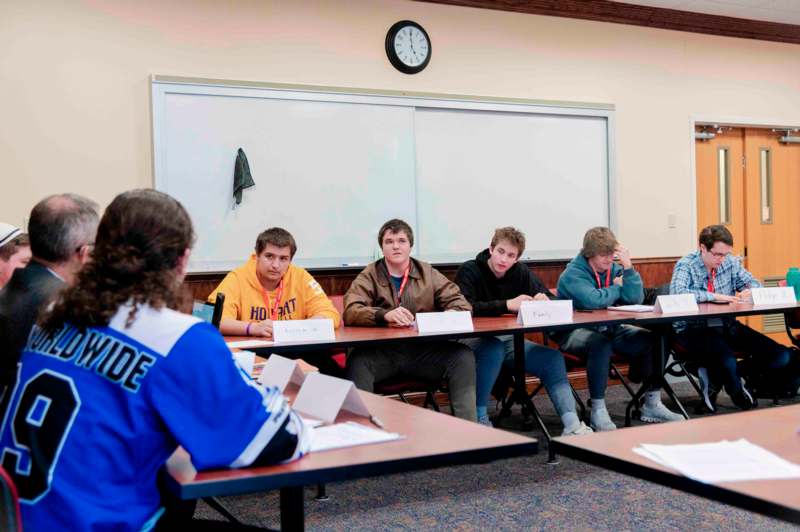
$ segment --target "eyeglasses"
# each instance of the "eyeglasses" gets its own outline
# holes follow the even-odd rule
[[[715,258],[723,259],[731,255],[731,252],[719,253],[721,252],[708,251],[707,249],[707,253],[709,253]]]

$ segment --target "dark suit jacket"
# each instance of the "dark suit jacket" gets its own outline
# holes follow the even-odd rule
[[[16,371],[16,366],[31,329],[37,319],[39,310],[49,303],[65,285],[63,281],[42,265],[33,260],[25,268],[16,270],[7,284],[0,291],[0,388],[13,382]]]

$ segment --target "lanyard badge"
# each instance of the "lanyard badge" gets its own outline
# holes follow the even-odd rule
[[[277,312],[279,307],[283,292],[284,288],[284,278],[282,277],[280,281],[277,289],[276,298],[275,302],[270,314],[270,319],[274,322],[277,318]],[[262,289],[262,293],[264,300],[266,309],[269,310],[270,306],[269,296],[266,290]]]

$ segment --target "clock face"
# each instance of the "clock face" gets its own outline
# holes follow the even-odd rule
[[[427,37],[419,28],[409,25],[401,28],[394,37],[394,50],[400,60],[406,65],[410,67],[415,67],[421,65],[428,58],[429,45]]]
[[[416,74],[425,68],[430,60],[431,54],[431,44],[428,35],[420,25],[410,21],[400,21],[392,26],[387,34],[386,43],[386,53],[392,65],[402,72],[409,74]]]

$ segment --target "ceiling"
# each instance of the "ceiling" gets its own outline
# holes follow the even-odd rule
[[[622,3],[700,13],[754,20],[800,25],[800,0],[612,0]]]

